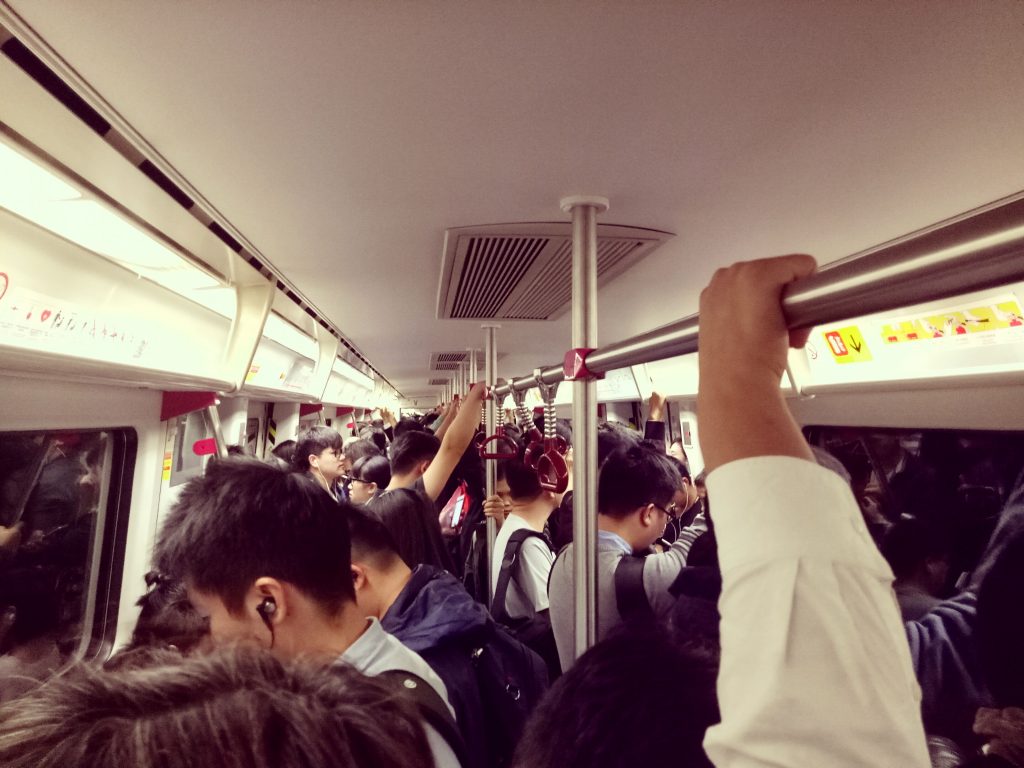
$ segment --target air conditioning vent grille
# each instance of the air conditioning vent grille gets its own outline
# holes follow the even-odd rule
[[[567,310],[571,303],[572,242],[570,225],[563,223],[527,223],[453,229],[447,231],[438,304],[438,318],[477,319],[543,320],[552,318]],[[624,271],[674,235],[660,231],[612,225],[599,225],[597,253],[598,284],[602,285]],[[463,353],[459,359],[437,363],[454,363],[446,367],[432,367],[436,370],[455,370],[465,357]]]

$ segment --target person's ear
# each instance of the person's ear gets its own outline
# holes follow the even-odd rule
[[[654,503],[649,504],[640,508],[639,518],[641,523],[644,527],[652,526],[655,513],[656,512]]]
[[[367,484],[369,487],[369,492],[371,495],[377,491],[378,487],[378,486],[375,482],[371,482]]]
[[[310,466],[314,468],[318,468],[319,464],[319,460],[317,454],[309,454],[308,458],[308,462]]]
[[[354,588],[357,593],[367,586],[367,575],[366,570],[363,566],[353,563],[350,567]]]
[[[420,462],[417,466],[418,475],[422,476],[426,472],[430,465],[431,461],[430,459]]]
[[[288,598],[287,591],[282,583],[273,577],[259,577],[250,589],[246,599],[246,606],[264,623],[278,625],[288,617],[292,607]]]

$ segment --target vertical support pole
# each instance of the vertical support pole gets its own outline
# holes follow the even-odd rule
[[[497,364],[496,331],[500,326],[496,325],[484,325],[485,343],[484,347],[485,383],[489,391],[495,386],[497,377]],[[486,541],[488,585],[488,606],[493,598],[490,576],[493,559],[497,532],[496,521],[489,516],[486,521]],[[485,430],[488,437],[496,432],[497,405],[493,397],[485,401]],[[485,460],[485,492],[488,497],[496,493],[496,460]]]
[[[229,456],[217,406],[216,404],[207,406],[204,412],[205,419],[213,435],[218,457],[224,459]]]
[[[573,381],[573,453],[574,457],[573,502],[575,613],[575,658],[579,657],[597,641],[597,402],[596,379],[588,378]],[[572,304],[572,345],[574,349],[594,349],[597,345],[597,213],[607,210],[608,202],[605,198],[585,197],[572,197],[561,200],[562,211],[571,211],[573,237]]]

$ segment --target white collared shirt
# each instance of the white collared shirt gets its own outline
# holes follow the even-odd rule
[[[720,602],[722,654],[717,686],[722,722],[708,730],[703,746],[717,768],[787,767],[930,768],[920,711],[920,690],[913,673],[907,641],[892,587],[892,572],[874,545],[849,487],[833,473],[809,461],[788,457],[759,457],[730,462],[707,477],[723,578]]]

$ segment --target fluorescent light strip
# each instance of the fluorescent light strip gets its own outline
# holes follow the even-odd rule
[[[364,389],[372,391],[374,388],[374,379],[368,376],[359,371],[346,361],[338,357],[335,361],[333,368],[333,372],[357,384]]]
[[[177,293],[186,295],[193,290],[221,287],[220,282],[102,203],[89,199],[80,191],[14,147],[0,140],[0,206],[133,272]]]
[[[301,331],[278,315],[272,312],[268,316],[263,332],[264,336],[293,351],[302,356],[313,360],[317,359],[317,344],[315,340]]]

